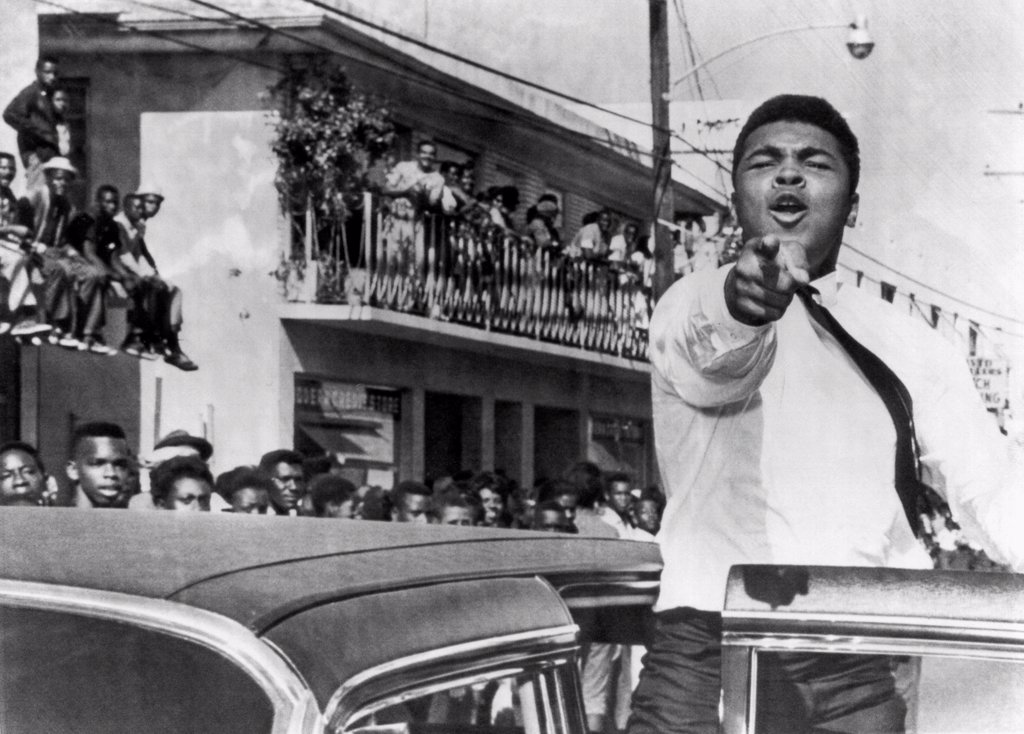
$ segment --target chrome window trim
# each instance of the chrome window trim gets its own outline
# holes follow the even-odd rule
[[[395,659],[367,669],[349,678],[333,694],[324,709],[324,719],[338,730],[347,730],[353,720],[413,696],[432,692],[453,686],[452,680],[467,679],[474,676],[503,677],[492,673],[515,671],[521,668],[537,669],[562,664],[559,653],[574,652],[577,646],[578,626],[573,624],[500,636],[453,645]],[[399,675],[403,672],[434,665],[450,660],[462,662],[463,666],[473,667],[473,662],[491,652],[501,652],[511,656],[498,661],[486,671],[464,672],[461,678],[457,671],[437,683],[399,692],[347,711],[343,707],[347,698],[371,682]],[[545,660],[537,660],[537,655],[546,655]],[[515,665],[515,661],[522,661],[522,666]]]
[[[66,613],[128,624],[161,633],[213,650],[232,662],[254,680],[269,698],[274,710],[272,734],[295,734],[322,730],[323,720],[312,694],[287,659],[241,624],[219,614],[167,600],[72,586],[0,579],[0,606]]]
[[[557,585],[556,589],[570,609],[629,606],[652,606],[656,600],[660,586],[660,580],[605,581],[597,580],[591,581],[587,580]]]
[[[978,646],[1003,646],[1024,649],[1024,623],[1015,623],[980,620],[963,620],[914,616],[810,613],[804,614],[780,614],[776,612],[723,613],[723,641],[741,636],[751,639],[790,636],[824,639],[835,637],[875,639],[909,639],[930,640],[934,644],[970,644]]]
[[[911,637],[840,635],[764,634],[749,634],[723,633],[723,645],[731,647],[744,647],[759,652],[792,652],[870,654],[951,657],[960,657],[991,660],[1024,662],[1024,647],[1019,643],[997,643],[975,642],[968,640],[936,640]]]

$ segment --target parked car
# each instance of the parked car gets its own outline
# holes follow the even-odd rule
[[[328,520],[55,509],[13,508],[0,510],[0,731],[109,734],[144,732],[507,732],[569,734],[585,732],[577,665],[580,642],[591,637],[628,642],[641,638],[657,586],[660,563],[657,549],[649,544],[517,531]]]
[[[723,616],[723,731],[727,734],[753,734],[757,729],[759,671],[766,657],[791,653],[875,655],[891,656],[897,686],[908,706],[907,732],[921,734],[984,734],[1024,732],[1024,576],[1018,574],[894,569],[780,566],[736,566],[730,572]]]

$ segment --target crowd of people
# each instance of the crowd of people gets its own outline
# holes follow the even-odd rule
[[[164,197],[158,187],[146,185],[124,195],[111,183],[96,188],[93,211],[79,211],[71,201],[70,189],[79,173],[71,161],[71,138],[67,120],[68,92],[60,86],[57,59],[47,56],[40,58],[35,67],[36,80],[20,92],[5,108],[2,119],[17,132],[18,153],[25,172],[25,196],[17,197],[11,187],[16,177],[18,160],[11,152],[0,152],[0,334],[8,333],[22,343],[38,346],[45,341],[64,348],[109,355],[121,352],[147,359],[160,359],[187,372],[199,368],[181,349],[182,291],[161,277],[154,257],[145,243],[146,224],[159,213]],[[105,332],[109,299],[127,303],[127,335],[118,350],[107,344]]]
[[[206,439],[177,430],[165,436],[145,459],[138,459],[120,425],[103,422],[82,423],[74,432],[67,464],[68,489],[62,492],[54,476],[48,474],[35,447],[19,440],[0,446],[0,504],[7,506],[65,506],[106,509],[197,511],[440,524],[448,525],[530,529],[592,535],[596,529],[630,539],[651,540],[658,530],[665,499],[657,487],[639,488],[628,474],[603,472],[589,461],[576,464],[562,476],[540,479],[530,487],[522,487],[501,472],[463,470],[423,481],[403,481],[391,488],[355,484],[342,475],[342,467],[329,456],[308,457],[288,448],[265,452],[255,464],[234,467],[215,476],[209,464],[214,448]]]
[[[264,453],[255,465],[241,465],[215,475],[210,465],[215,447],[205,439],[179,430],[166,435],[142,461],[138,459],[121,427],[104,421],[80,424],[73,432],[65,471],[71,486],[61,490],[32,445],[18,440],[0,445],[0,505],[138,511],[165,511],[263,515],[269,523],[276,517],[307,516],[313,518],[507,528],[654,542],[666,500],[657,487],[639,487],[630,474],[603,471],[591,462],[574,463],[561,476],[538,480],[531,487],[521,486],[498,471],[460,471],[423,481],[403,481],[391,488],[357,486],[340,474],[341,468],[330,456],[307,457],[286,447]],[[603,731],[612,720],[617,730],[624,729],[629,710],[629,695],[637,681],[640,649],[594,643],[585,647],[582,668],[584,703],[593,731]]]
[[[557,224],[560,212],[559,198],[553,193],[543,193],[525,212],[522,218],[515,216],[521,204],[519,189],[510,185],[474,190],[475,181],[473,165],[450,161],[437,162],[437,144],[428,139],[418,143],[414,160],[386,163],[383,179],[376,188],[389,202],[384,234],[391,252],[410,262],[423,262],[422,242],[417,241],[427,218],[482,239],[495,232],[512,236],[517,243],[531,252],[542,251],[568,258],[607,263],[639,278],[648,288],[654,271],[648,236],[642,235],[639,223],[627,218],[618,218],[608,209],[595,210],[585,215],[580,228],[572,238],[565,241]]]

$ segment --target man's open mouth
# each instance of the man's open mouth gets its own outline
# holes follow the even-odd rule
[[[784,225],[793,225],[800,221],[808,211],[808,207],[804,201],[798,196],[791,194],[780,194],[772,199],[769,206],[769,210],[775,220]]]

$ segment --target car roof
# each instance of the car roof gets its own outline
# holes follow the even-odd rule
[[[179,513],[26,508],[4,508],[0,510],[0,578],[88,588],[172,600],[223,614],[260,633],[287,617],[323,603],[368,594],[448,582],[501,577],[542,576],[556,586],[577,586],[609,580],[657,580],[661,561],[654,544],[512,530],[413,525],[384,522],[223,515],[183,515]]]

